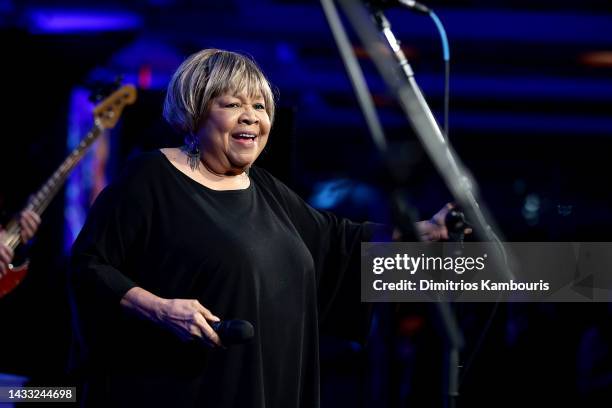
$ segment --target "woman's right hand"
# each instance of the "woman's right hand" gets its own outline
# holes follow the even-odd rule
[[[209,323],[220,321],[219,317],[214,315],[197,300],[193,299],[167,299],[161,298],[140,287],[133,287],[121,298],[121,305],[140,316],[144,317],[173,332],[181,339],[186,341],[197,339],[214,348],[223,346],[218,335],[212,328]]]
[[[186,342],[195,338],[199,338],[211,347],[220,347],[222,346],[219,336],[212,328],[209,323],[220,321],[220,319],[202,305],[198,300],[192,299],[164,299],[162,306],[158,312],[158,318],[161,325],[171,330],[178,336]]]

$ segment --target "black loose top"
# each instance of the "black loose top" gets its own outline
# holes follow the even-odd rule
[[[359,242],[373,239],[373,234],[388,235],[387,229],[371,223],[358,224],[312,208],[286,186],[262,169],[253,167],[250,172],[250,186],[242,190],[218,191],[207,188],[176,169],[160,151],[154,151],[132,160],[119,180],[105,189],[97,199],[73,248],[70,280],[76,313],[78,371],[86,381],[84,400],[88,406],[148,406],[199,407],[310,408],[319,406],[319,365],[318,342],[319,328],[354,339],[363,339],[368,329],[368,309],[359,302]],[[254,324],[255,336],[250,343],[212,351],[196,341],[184,342],[169,331],[127,312],[118,304],[126,292],[136,285],[164,298],[196,299],[221,319],[244,319]]]

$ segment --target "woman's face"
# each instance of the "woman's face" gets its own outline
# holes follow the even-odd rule
[[[218,96],[212,100],[207,116],[197,132],[202,153],[202,159],[208,168],[218,174],[240,174],[255,161],[267,143],[271,125],[263,97],[259,95],[255,97],[248,96],[245,92],[235,94],[226,94]]]

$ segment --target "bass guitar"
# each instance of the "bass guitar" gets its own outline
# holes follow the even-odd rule
[[[31,210],[41,216],[61,188],[72,171],[84,156],[91,145],[105,130],[112,129],[118,121],[125,106],[132,104],[136,101],[137,93],[136,89],[133,85],[127,84],[114,91],[95,106],[93,111],[94,119],[94,125],[80,143],[68,156],[38,191],[29,198],[24,210]],[[27,275],[29,263],[27,260],[18,265],[10,265],[7,271],[2,276],[0,273],[0,298],[12,291]],[[0,233],[0,242],[15,251],[22,243],[21,234],[21,228],[17,217],[13,217],[8,223],[5,230]]]

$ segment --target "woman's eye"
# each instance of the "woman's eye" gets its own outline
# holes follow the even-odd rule
[[[234,102],[235,103],[230,103],[226,104],[226,107],[231,108],[239,107],[239,104]]]
[[[258,103],[254,105],[255,109],[261,110],[265,109],[265,106],[263,105],[264,104]]]

